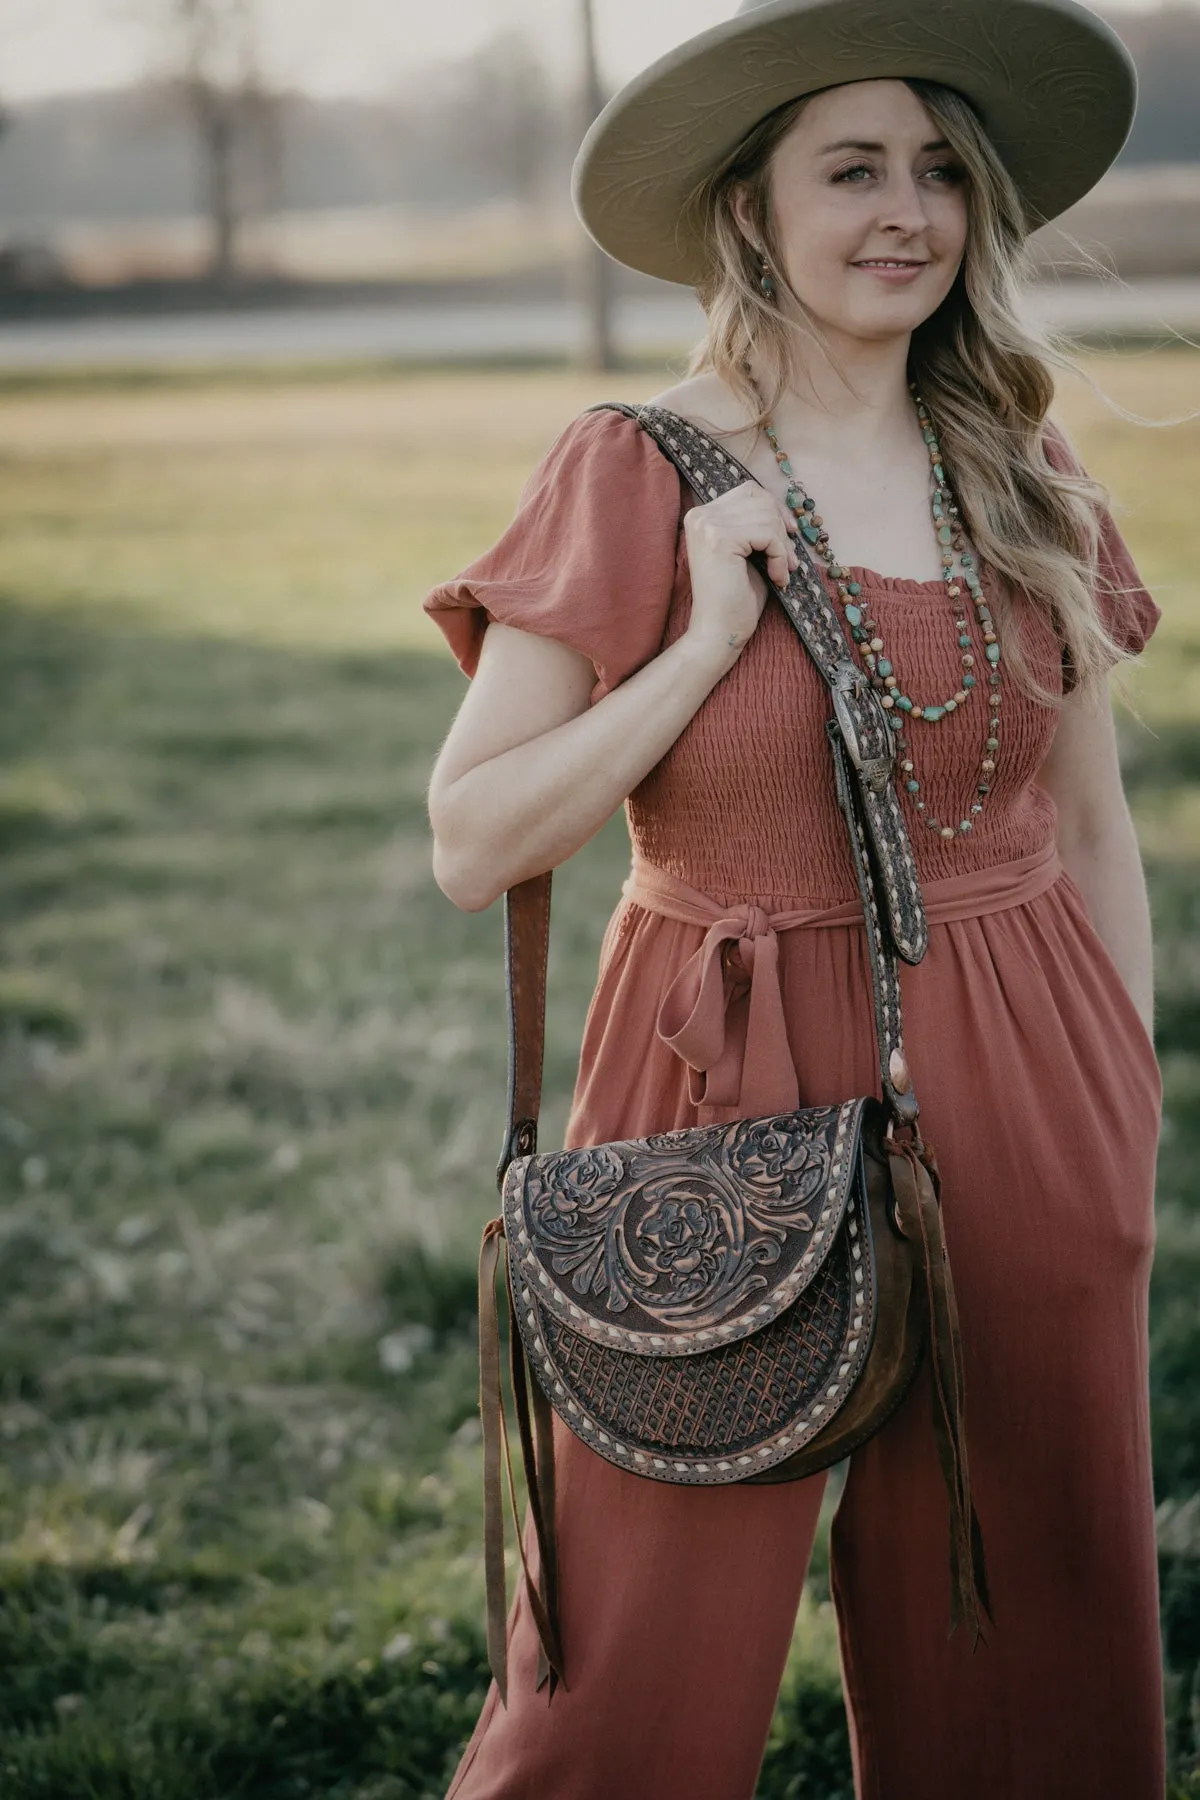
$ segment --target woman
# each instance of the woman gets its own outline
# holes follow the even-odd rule
[[[1013,309],[1022,237],[1094,183],[1119,147],[1133,109],[1129,64],[1107,28],[1065,0],[771,0],[674,52],[610,104],[582,150],[576,199],[599,241],[635,266],[698,286],[709,326],[693,375],[657,400],[722,438],[755,480],[699,506],[636,422],[610,411],[582,416],[557,441],[501,542],[428,603],[474,681],[437,764],[430,795],[438,882],[470,910],[571,855],[627,799],[636,883],[608,930],[567,1141],[589,1144],[758,1112],[752,1074],[716,1093],[666,1040],[658,1008],[705,933],[666,915],[653,895],[680,882],[722,908],[837,910],[855,892],[822,736],[828,695],[747,557],[762,552],[774,583],[786,584],[799,527],[820,558],[848,640],[901,725],[902,796],[932,925],[927,959],[903,974],[907,1049],[944,1180],[945,1226],[963,1326],[973,1483],[987,1548],[996,1627],[981,1650],[947,1633],[946,1512],[922,1384],[852,1462],[833,1528],[831,1566],[859,1795],[874,1800],[1154,1800],[1163,1793],[1162,1719],[1147,1411],[1146,1297],[1161,1086],[1152,1044],[1150,931],[1145,887],[1118,770],[1105,670],[1144,644],[1158,618],[1096,488],[1046,417],[1053,388],[1045,359]],[[817,1520],[824,1478],[767,1488],[673,1489],[611,1467],[555,1422],[565,1691],[535,1691],[536,1636],[523,1597],[510,1623],[508,1708],[492,1692],[451,1791],[458,1800],[743,1800],[752,1794]],[[780,985],[802,1105],[878,1090],[862,927],[834,923],[779,934]],[[936,531],[930,492],[966,538]]]

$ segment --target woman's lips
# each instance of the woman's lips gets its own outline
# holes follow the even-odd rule
[[[889,283],[903,285],[915,280],[928,264],[924,262],[909,262],[887,259],[857,261],[852,266]]]

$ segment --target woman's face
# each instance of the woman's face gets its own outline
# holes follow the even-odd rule
[[[950,290],[965,253],[968,216],[967,175],[919,100],[902,80],[879,80],[839,86],[814,95],[776,150],[770,169],[772,214],[787,281],[810,315],[829,333],[873,341],[910,333],[935,312]],[[734,201],[740,225],[753,243],[755,234],[743,193]]]

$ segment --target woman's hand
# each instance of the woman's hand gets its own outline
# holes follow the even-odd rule
[[[771,581],[779,588],[786,587],[799,560],[791,538],[799,528],[793,515],[756,482],[747,482],[707,504],[693,507],[685,514],[684,523],[693,597],[691,619],[686,636],[731,667],[757,627],[765,603],[766,586],[747,560],[754,551],[764,553]]]

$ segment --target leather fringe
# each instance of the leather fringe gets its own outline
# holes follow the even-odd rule
[[[485,1225],[480,1252],[479,1277],[480,1406],[484,1472],[484,1551],[488,1662],[503,1704],[507,1705],[507,1590],[504,1549],[504,1508],[502,1480],[507,1487],[528,1598],[539,1641],[537,1688],[548,1682],[550,1699],[559,1681],[565,1684],[558,1626],[554,1472],[551,1410],[536,1381],[530,1379],[517,1322],[510,1317],[510,1369],[523,1463],[543,1585],[541,1590],[534,1580],[526,1554],[517,1500],[501,1376],[500,1339],[496,1284],[504,1248],[503,1220],[498,1218]]]
[[[981,1530],[972,1500],[965,1430],[963,1360],[957,1308],[942,1227],[939,1174],[932,1148],[893,1138],[887,1143],[893,1186],[905,1234],[920,1238],[927,1294],[934,1437],[949,1499],[950,1525],[951,1632],[964,1623],[971,1633],[973,1649],[984,1637],[984,1618],[993,1623]]]

